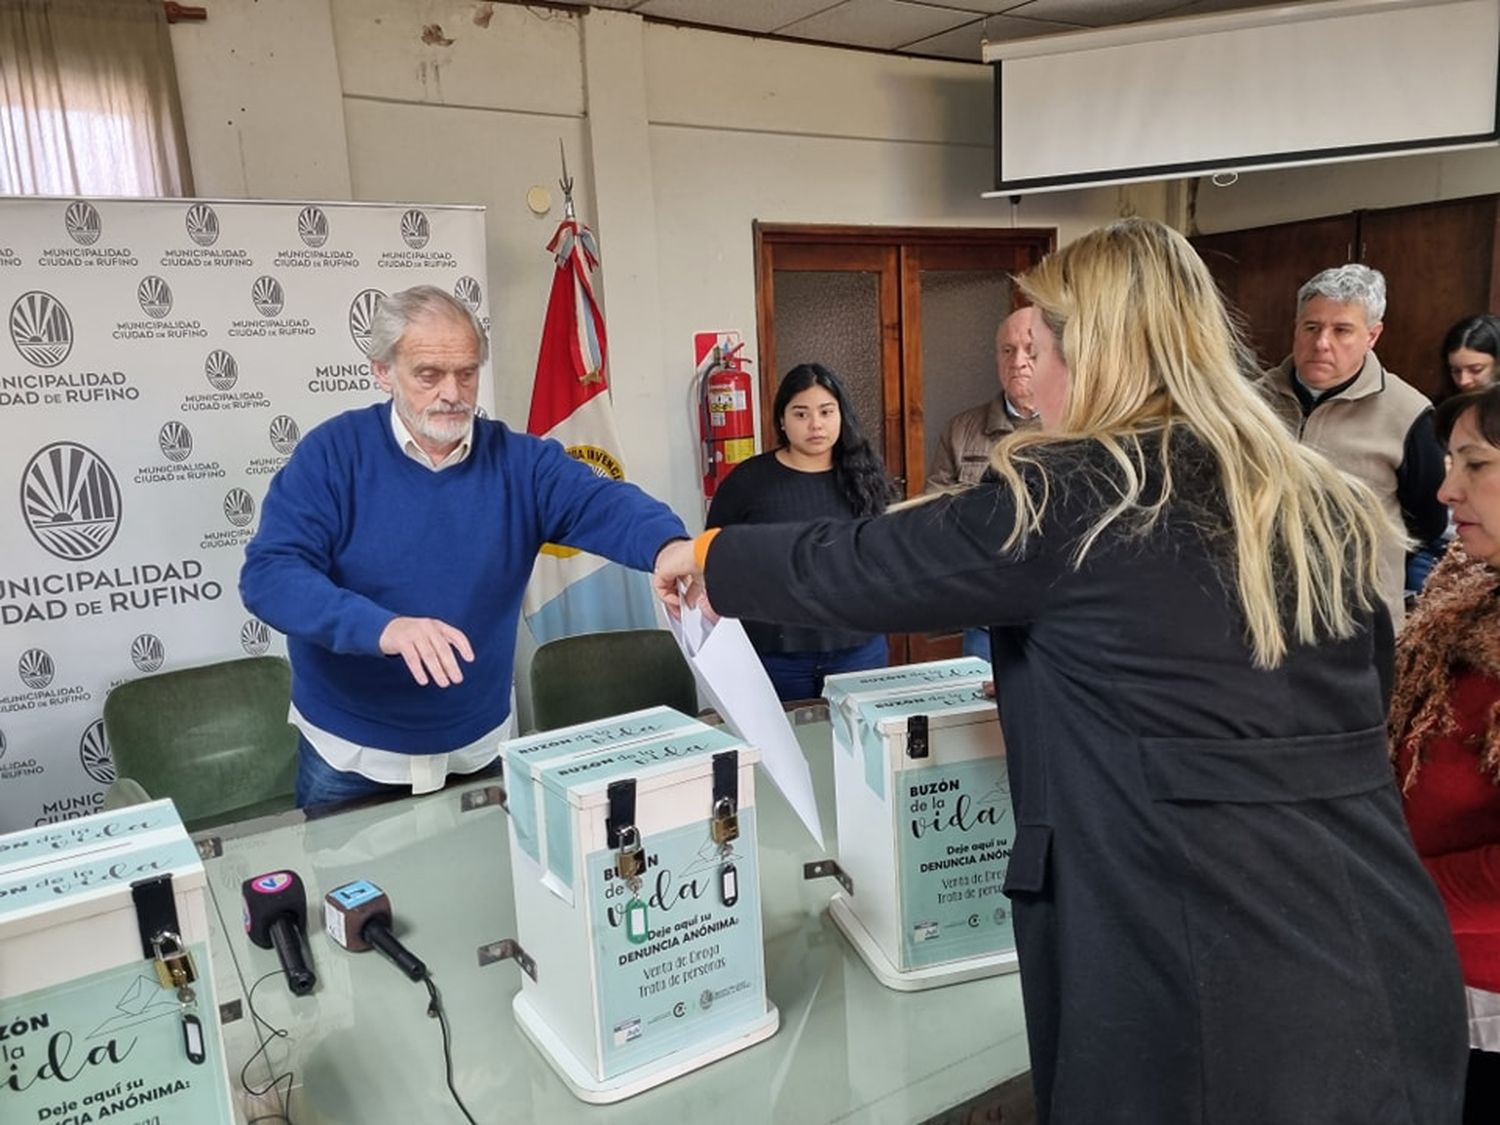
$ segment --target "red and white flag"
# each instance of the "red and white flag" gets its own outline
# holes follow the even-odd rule
[[[603,319],[593,294],[590,273],[598,263],[597,246],[590,228],[570,217],[561,222],[547,248],[555,256],[556,268],[544,323],[527,429],[529,433],[560,441],[570,456],[589,465],[598,476],[626,480],[606,377],[607,346]],[[646,575],[570,547],[547,543],[540,552],[522,605],[526,621],[538,643],[580,633],[657,626]]]

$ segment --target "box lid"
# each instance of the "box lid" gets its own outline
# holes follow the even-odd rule
[[[507,805],[517,844],[534,859],[540,859],[541,845],[534,786],[540,783],[541,770],[547,765],[605,752],[620,746],[647,742],[673,732],[711,729],[699,721],[667,707],[656,707],[605,719],[540,733],[510,741],[502,746],[507,793]]]
[[[118,816],[114,811],[68,823],[79,831],[71,836],[94,841],[77,848],[62,847],[50,855],[33,853],[31,862],[12,864],[0,871],[0,937],[12,936],[131,905],[131,884],[170,874],[175,892],[204,887],[205,879],[201,858],[172,809],[172,822],[153,830],[109,836],[104,825],[85,823]]]
[[[606,748],[597,753],[543,765],[535,773],[549,800],[559,796],[578,808],[605,803],[607,783],[628,775],[644,785],[665,778],[684,781],[709,774],[713,755],[728,750],[740,750],[742,765],[759,761],[759,752],[724,730],[699,723],[692,729]]]
[[[534,775],[536,765],[554,759],[608,748],[618,743],[639,741],[689,727],[705,727],[702,723],[671,708],[660,706],[591,722],[543,732],[511,740],[502,745],[506,776],[514,780],[523,773]]]
[[[175,805],[168,799],[99,813],[81,818],[0,835],[0,878],[12,868],[71,855],[78,855],[104,847],[118,846],[136,837],[165,830],[182,831],[182,824]]]
[[[838,706],[848,697],[876,692],[912,689],[974,679],[985,680],[992,678],[991,664],[974,656],[954,659],[832,675],[826,678],[823,694],[832,708]]]

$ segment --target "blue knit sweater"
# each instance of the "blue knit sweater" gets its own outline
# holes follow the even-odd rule
[[[675,514],[634,486],[600,478],[556,443],[513,432],[497,420],[476,420],[470,455],[461,464],[437,473],[414,461],[396,446],[387,403],[344,413],[309,431],[271,484],[240,577],[240,594],[249,611],[287,635],[293,674],[292,697],[300,712],[320,728],[364,746],[415,754],[447,752],[466,745],[502,723],[508,714],[518,611],[537,551],[546,541],[570,545],[648,571],[662,545],[687,533]],[[448,688],[416,685],[402,659],[380,654],[378,637],[395,616],[432,617],[453,625],[469,638],[476,660],[462,666],[464,681]]]

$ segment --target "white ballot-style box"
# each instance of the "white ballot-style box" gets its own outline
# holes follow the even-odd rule
[[[0,836],[0,1120],[7,1125],[89,1125],[101,1121],[152,1122],[162,1125],[227,1125],[234,1121],[210,956],[205,877],[202,862],[171,801],[163,800]]]
[[[892,989],[926,989],[1013,970],[1016,966],[1009,902],[1002,889],[1015,834],[1003,742],[994,701],[982,689],[992,674],[987,662],[969,658],[827,677],[824,690],[833,730],[839,874],[845,889],[832,897],[829,913],[878,979]]]
[[[522,985],[513,1005],[518,1024],[578,1098],[595,1104],[619,1101],[763,1040],[775,1032],[779,1013],[766,999],[758,866],[754,766],[760,754],[737,738],[665,707],[512,740],[503,750]]]

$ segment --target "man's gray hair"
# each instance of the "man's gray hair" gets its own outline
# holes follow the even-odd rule
[[[476,315],[467,305],[437,286],[420,285],[380,297],[370,325],[370,346],[367,354],[371,360],[388,365],[392,363],[400,340],[413,321],[431,316],[445,316],[462,320],[472,328],[479,345],[481,364],[487,359],[489,346],[487,337]]]
[[[1317,296],[1340,304],[1359,303],[1365,309],[1367,327],[1382,321],[1386,305],[1386,280],[1380,271],[1361,264],[1352,263],[1324,270],[1305,283],[1299,290],[1297,296],[1297,310],[1299,317],[1309,301]]]

